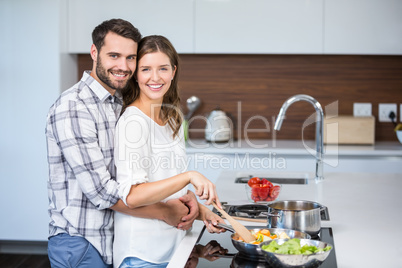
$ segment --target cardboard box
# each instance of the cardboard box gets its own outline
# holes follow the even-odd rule
[[[337,116],[329,119],[325,118],[324,121],[324,144],[342,144],[373,145],[375,142],[375,116],[365,117],[343,116]]]

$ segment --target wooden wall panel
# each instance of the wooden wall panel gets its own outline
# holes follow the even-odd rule
[[[236,133],[238,137],[244,138],[244,129],[246,121],[254,118],[248,128],[261,129],[267,128],[263,121],[269,122],[270,132],[249,132],[247,137],[258,139],[270,139],[275,137],[279,139],[301,139],[303,122],[315,111],[311,104],[303,102],[296,103],[288,109],[287,118],[283,123],[281,131],[273,134],[273,118],[277,115],[282,104],[288,97],[297,94],[307,94],[312,96],[320,102],[324,109],[330,105],[337,105],[340,115],[353,115],[353,102],[370,102],[373,106],[373,115],[378,116],[378,103],[398,103],[398,120],[399,118],[399,105],[402,101],[402,56],[313,55],[205,55],[181,54],[182,68],[180,83],[183,111],[187,111],[185,101],[189,96],[196,95],[202,100],[202,105],[195,115],[205,115],[218,106],[222,109],[232,114],[238,121],[238,129]],[[376,141],[396,141],[393,123],[380,123],[376,120]],[[197,119],[192,122],[191,129],[200,129],[200,132],[190,132],[190,138],[203,138],[203,129],[206,122]],[[85,69],[91,69],[92,63],[89,55],[79,55],[79,78]],[[314,139],[314,124],[307,127],[304,131],[304,139]]]

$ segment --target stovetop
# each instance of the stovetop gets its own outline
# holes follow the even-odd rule
[[[203,228],[199,240],[195,246],[191,255],[185,267],[186,268],[221,268],[225,267],[236,268],[234,267],[250,268],[271,267],[263,260],[249,260],[241,256],[231,242],[231,232],[227,232],[219,234],[211,234]],[[328,227],[322,227],[318,237],[314,238],[314,239],[323,241],[334,245],[334,242],[332,228]],[[227,249],[227,253],[223,255],[205,256],[199,256],[195,252],[200,252],[208,247],[219,247]],[[330,254],[320,268],[337,268],[336,256],[334,247]],[[248,229],[261,228],[261,226],[246,226]]]
[[[202,268],[225,267],[243,267],[250,268],[269,267],[265,260],[250,260],[239,254],[237,250],[233,245],[231,239],[231,232],[227,231],[221,234],[211,234],[203,228],[199,240],[195,246],[191,255],[187,263],[186,268]],[[267,220],[268,208],[266,204],[254,204],[232,205],[222,202],[223,208],[229,215],[237,217],[260,220]],[[334,245],[332,228],[326,227],[322,227],[318,237],[312,238],[314,239],[323,241]],[[198,256],[200,252],[213,247],[218,248],[227,249],[227,253],[223,255],[219,254],[216,256]],[[335,246],[326,260],[319,268],[336,268]],[[321,220],[329,220],[328,208],[321,211]],[[245,226],[250,229],[257,228],[263,228],[261,226]],[[221,216],[214,208],[214,212]]]

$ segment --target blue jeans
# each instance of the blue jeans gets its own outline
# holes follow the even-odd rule
[[[128,268],[132,267],[139,268],[144,268],[148,267],[153,268],[166,268],[168,264],[169,263],[163,263],[159,264],[153,263],[148,262],[135,257],[129,257],[125,258],[119,267],[120,268]]]
[[[66,267],[71,268],[110,268],[113,266],[105,264],[100,254],[85,238],[76,236],[71,236],[67,234],[63,233],[49,238],[48,245],[48,254],[51,265],[52,268],[62,268]]]

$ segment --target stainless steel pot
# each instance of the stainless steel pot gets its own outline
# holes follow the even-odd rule
[[[280,228],[297,230],[302,232],[306,232],[312,236],[317,236],[321,228],[321,210],[325,210],[326,207],[316,202],[309,201],[293,200],[289,200],[285,201],[279,201],[269,204],[268,205],[268,228]]]

